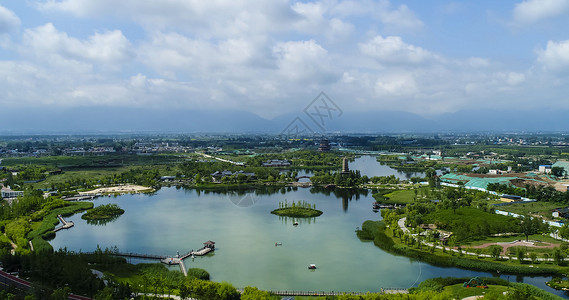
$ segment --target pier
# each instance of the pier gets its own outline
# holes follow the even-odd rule
[[[58,215],[57,217],[62,224],[61,226],[55,228],[54,231],[55,232],[56,232],[62,229],[66,229],[70,228],[74,226],[74,223],[72,222],[68,222],[61,216],[63,215]]]
[[[211,241],[206,241],[208,242],[203,243],[204,247],[196,251],[192,250],[182,256],[178,255],[174,257],[165,257],[160,259],[161,262],[169,265],[178,264],[183,274],[187,277],[187,270],[184,263],[184,259],[190,257],[201,256],[205,255],[210,252],[215,250],[215,242]]]

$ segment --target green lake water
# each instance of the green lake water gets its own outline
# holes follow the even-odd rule
[[[66,247],[74,251],[93,251],[98,245],[102,248],[117,246],[121,252],[132,252],[165,255],[174,255],[201,248],[203,242],[211,240],[216,242],[216,251],[210,255],[185,260],[186,268],[197,267],[205,269],[211,274],[211,280],[230,282],[237,287],[254,286],[268,290],[370,291],[378,291],[383,287],[409,288],[428,278],[440,276],[492,276],[492,274],[452,268],[441,268],[386,253],[369,242],[361,242],[354,231],[366,220],[380,220],[380,214],[372,211],[373,198],[370,193],[333,192],[311,188],[287,189],[276,190],[271,193],[251,191],[240,194],[223,192],[207,192],[172,187],[162,189],[151,195],[140,194],[115,197],[104,197],[94,200],[95,206],[114,202],[126,211],[124,215],[105,225],[89,225],[77,214],[66,219],[75,222],[75,227],[57,232],[56,237],[50,242],[55,249]],[[324,214],[314,219],[299,220],[300,226],[293,226],[291,219],[270,214],[285,198],[288,202],[302,200],[315,204]],[[508,276],[509,280],[527,282],[554,292],[545,286],[546,277],[534,277]],[[313,271],[307,269],[312,262],[319,268]],[[274,246],[278,242],[283,246]]]

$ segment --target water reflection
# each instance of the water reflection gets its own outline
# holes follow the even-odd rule
[[[323,194],[327,196],[333,195],[337,198],[342,199],[342,207],[344,212],[347,212],[349,204],[349,202],[355,199],[356,201],[360,199],[360,197],[367,197],[370,192],[366,189],[350,188],[334,188],[316,187],[312,187],[309,191],[313,194]]]
[[[278,216],[282,224],[293,226],[300,226],[304,224],[311,224],[316,223],[316,221],[317,217],[299,218],[283,216]]]
[[[103,226],[104,226],[108,223],[110,223],[115,221],[121,216],[115,216],[108,218],[104,219],[92,220],[86,220],[86,223],[90,225]]]

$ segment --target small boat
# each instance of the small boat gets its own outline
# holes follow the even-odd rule
[[[293,224],[293,226],[298,226],[299,224],[299,223],[295,221]]]
[[[315,264],[311,264],[308,266],[308,270],[309,269],[313,270],[317,268]]]
[[[282,243],[275,243],[275,246],[282,246]]]

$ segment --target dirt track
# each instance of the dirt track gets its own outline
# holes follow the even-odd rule
[[[533,244],[533,242],[520,241],[518,240],[519,241],[509,242],[504,242],[488,243],[476,246],[468,247],[469,248],[474,248],[472,249],[481,248],[485,248],[492,245],[498,245],[503,247],[503,249],[501,253],[501,255],[505,255],[510,247],[521,246],[523,246],[535,248],[554,248],[560,245],[559,244],[543,243],[548,245],[541,246],[537,246]]]

